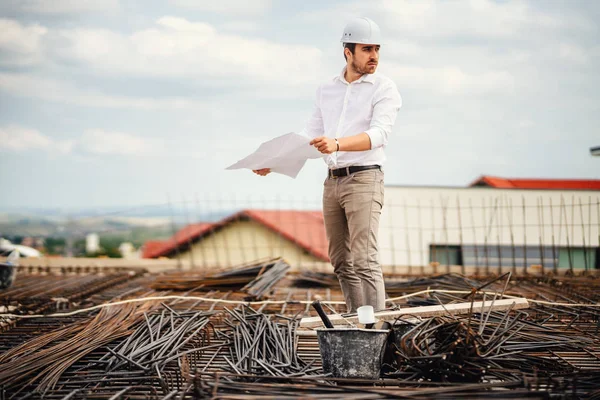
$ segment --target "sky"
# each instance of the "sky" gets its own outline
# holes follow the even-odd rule
[[[545,1],[445,0],[296,1],[280,0],[2,0],[0,10],[0,208],[96,208],[164,204],[168,199],[231,198],[240,203],[282,198],[318,204],[327,167],[321,160],[310,160],[296,179],[274,174],[262,178],[247,171],[225,171],[227,167],[256,149],[262,142],[285,133],[300,131],[309,117],[318,85],[338,74],[344,65],[340,38],[345,24],[353,17],[366,15],[378,23],[384,36],[378,72],[394,80],[404,101],[386,149],[385,180],[387,185],[422,185],[465,186],[480,176],[600,179],[600,158],[590,156],[589,148],[600,145],[600,31],[600,2],[584,0]]]

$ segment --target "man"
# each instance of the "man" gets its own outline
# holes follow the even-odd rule
[[[379,27],[369,18],[356,18],[345,26],[342,39],[346,64],[340,75],[320,86],[317,90],[315,110],[303,133],[313,138],[310,143],[326,156],[325,160],[329,168],[328,176],[324,184],[323,203],[324,222],[329,243],[329,256],[341,286],[349,312],[356,312],[357,308],[364,305],[371,305],[376,310],[385,309],[385,288],[378,256],[377,234],[384,197],[384,175],[381,168],[385,160],[384,150],[401,104],[401,99],[395,84],[388,78],[375,73],[378,65],[381,36]],[[268,175],[270,168],[253,171],[262,176]]]

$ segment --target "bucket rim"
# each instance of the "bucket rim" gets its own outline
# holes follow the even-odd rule
[[[369,332],[384,333],[388,333],[391,331],[388,329],[371,329],[347,327],[335,327],[333,328],[316,328],[315,331],[319,332],[317,333],[324,332],[347,331],[356,331]]]

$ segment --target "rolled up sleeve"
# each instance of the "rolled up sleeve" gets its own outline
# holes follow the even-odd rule
[[[320,99],[321,91],[321,87],[318,87],[316,94],[316,98],[312,114],[308,121],[306,123],[304,129],[299,133],[307,137],[314,138],[324,135],[324,128],[321,110],[321,103]]]
[[[402,105],[402,99],[394,83],[390,82],[389,84],[381,88],[374,99],[373,112],[370,127],[365,133],[369,135],[371,143],[371,149],[375,149],[387,145],[389,136],[391,132],[397,116],[397,114]]]

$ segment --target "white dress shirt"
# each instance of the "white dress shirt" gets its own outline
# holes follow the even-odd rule
[[[395,84],[392,80],[380,74],[365,74],[352,83],[348,83],[344,77],[346,66],[340,74],[317,88],[315,107],[312,115],[302,133],[312,138],[323,136],[334,138],[340,138],[356,135],[364,132],[369,135],[371,142],[371,149],[366,151],[336,152],[324,157],[329,169],[352,166],[383,165],[386,159],[384,150],[396,119],[397,114],[402,104],[402,100]]]

